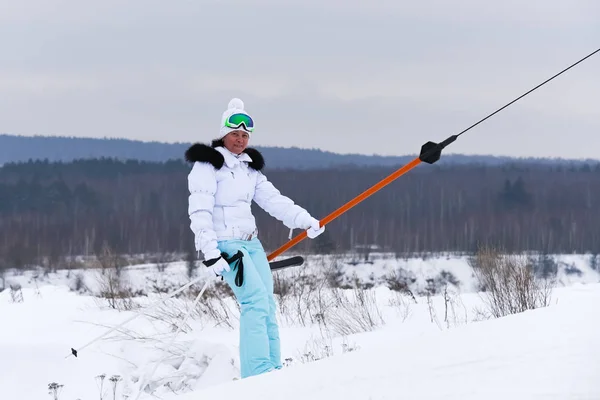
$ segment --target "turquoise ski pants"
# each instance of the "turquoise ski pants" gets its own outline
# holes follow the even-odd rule
[[[240,334],[239,343],[241,374],[241,378],[248,377],[281,368],[280,345],[279,331],[276,318],[276,306],[273,293],[273,279],[268,260],[262,245],[257,237],[249,241],[237,240],[218,241],[219,250],[227,254],[228,258],[233,257],[240,249],[243,254],[243,283],[240,287],[236,286],[235,281],[237,270],[235,261],[231,265],[231,270],[223,273],[223,277],[234,293],[241,309],[240,320]]]

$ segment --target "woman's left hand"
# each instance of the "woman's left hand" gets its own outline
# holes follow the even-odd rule
[[[308,229],[307,232],[307,236],[311,239],[313,239],[320,235],[320,234],[324,232],[325,228],[325,226],[320,227],[320,221],[314,218],[312,218],[311,225]]]

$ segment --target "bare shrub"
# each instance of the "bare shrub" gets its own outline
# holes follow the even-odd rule
[[[286,322],[293,324],[299,324],[303,326],[317,321],[320,312],[314,302],[317,294],[326,284],[325,280],[311,275],[307,274],[304,268],[282,271],[276,274],[274,278],[274,290],[281,315],[286,319]]]
[[[435,287],[431,285],[429,285],[426,290],[426,296],[427,304],[431,322],[436,324],[440,330],[442,329],[441,325],[438,319],[436,309],[433,303],[433,296],[435,295],[436,291]]]
[[[12,283],[8,286],[10,286],[10,291],[11,301],[14,303],[20,303],[24,302],[24,299],[21,285],[18,283]]]
[[[554,258],[548,253],[544,252],[538,256],[536,261],[534,270],[537,276],[544,278],[553,277],[557,276],[558,269],[558,265]]]
[[[279,309],[286,322],[303,326],[308,326],[316,323],[323,334],[331,329],[328,325],[330,317],[338,311],[335,308],[338,301],[332,294],[332,291],[340,288],[329,288],[328,271],[325,267],[319,269],[320,273],[313,275],[308,274],[304,269],[300,269],[288,272],[290,275],[286,276],[285,284],[280,283],[284,281],[282,276],[279,285],[279,290],[280,294],[278,295]],[[286,289],[282,291],[283,285],[286,285]]]
[[[65,257],[59,253],[59,249],[56,247],[51,247],[49,250],[48,255],[42,256],[39,259],[38,264],[41,265],[44,270],[46,277],[50,273],[56,273],[60,266],[65,266]]]
[[[460,294],[453,284],[447,282],[440,289],[434,280],[428,280],[428,284],[425,289],[424,294],[426,298],[427,307],[431,323],[435,323],[440,330],[444,328],[449,329],[460,324],[466,324],[468,321],[468,312],[461,298]],[[443,302],[443,307],[439,311],[435,303],[436,297]],[[438,314],[443,312],[443,321]]]
[[[425,279],[426,285],[424,289],[418,291],[418,294],[423,296],[432,295],[441,295],[442,293],[449,284],[454,286],[458,288],[460,286],[460,282],[458,280],[455,275],[448,271],[442,270],[438,275],[432,276]]]
[[[293,285],[288,283],[290,281],[281,276],[281,272],[276,272],[274,275],[274,293],[280,314],[284,317],[289,321],[292,307],[291,294],[293,289]]]
[[[389,301],[388,305],[394,308],[404,323],[410,316],[412,314],[410,297],[402,292],[398,291],[393,291],[392,296]],[[417,303],[417,302],[413,295],[411,300]]]
[[[589,263],[590,267],[592,270],[600,272],[600,254],[591,254],[590,256]],[[1,270],[1,266],[0,268]]]
[[[356,273],[353,273],[352,276],[351,282],[347,285],[346,285],[339,287],[345,289],[358,288],[367,289],[371,289],[375,287],[374,278],[374,274],[370,274],[369,277],[369,281],[367,282],[363,281]]]
[[[472,321],[478,322],[488,320],[492,318],[492,315],[484,308],[478,307],[474,307],[472,312],[473,314]]]
[[[121,275],[118,271],[118,269],[112,268],[103,270],[103,274],[99,275],[98,279],[100,288],[99,297],[106,299],[110,308],[121,310],[131,310],[136,307],[136,306],[132,299],[135,294],[130,288],[126,286]]]
[[[179,287],[175,284],[167,284],[163,278],[158,274],[153,277],[146,277],[146,293],[168,293]]]
[[[549,305],[552,285],[549,280],[536,277],[534,267],[527,258],[514,255],[501,255],[493,249],[484,248],[478,251],[474,259],[470,263],[485,295],[486,305],[491,315],[496,318],[529,310]]]
[[[371,284],[364,285],[359,284],[356,276],[348,282],[354,282],[355,286],[347,289],[338,286],[341,282],[341,264],[338,257],[323,257],[317,274],[308,274],[305,268],[293,269],[276,273],[274,279],[274,288],[282,317],[287,323],[305,326],[317,324],[323,336],[332,332],[342,335],[370,331],[384,322],[377,304],[374,291],[370,290]]]
[[[351,344],[348,344],[346,341],[347,338],[346,337],[342,338],[344,339],[341,346],[342,346],[342,353],[346,353],[356,351],[360,349],[360,346],[355,343]]]
[[[330,257],[331,261],[329,264],[325,264],[325,259],[322,260],[322,270],[324,274],[327,283],[329,287],[340,287],[344,286],[345,275],[344,272],[344,266],[341,260],[339,255],[335,255]]]
[[[1,256],[0,259],[0,292],[2,292],[6,287],[6,271],[8,268],[7,264],[5,262]]]
[[[417,303],[416,299],[410,288],[410,284],[416,283],[416,279],[413,274],[408,272],[404,269],[398,268],[385,275],[384,278],[387,287],[391,290],[395,292],[399,292],[409,296]]]
[[[173,298],[154,308],[154,310],[146,315],[149,319],[166,325],[169,332],[175,332],[179,331],[185,333],[191,332],[192,328],[186,321],[187,316],[193,316],[195,310],[190,310],[191,302],[188,298],[176,299]],[[146,337],[142,337],[138,339],[148,340]]]
[[[197,260],[197,254],[194,250],[189,250],[186,255],[186,262],[187,274],[188,278],[192,278],[199,265],[200,260]]]
[[[216,326],[225,326],[233,330],[232,321],[236,319],[240,311],[239,303],[234,299],[234,295],[230,288],[226,285],[220,285],[216,284],[207,288],[204,294],[204,300],[199,302],[195,310],[197,316],[204,316]],[[194,298],[199,294],[200,288],[193,286],[190,291],[190,295]],[[232,299],[236,307],[237,315],[231,308],[226,299]]]
[[[112,250],[108,244],[105,242],[99,254],[96,256],[101,268],[104,274],[108,270],[114,270],[118,276],[120,275],[123,267],[126,265],[126,260],[118,254]]]
[[[78,272],[80,273],[75,274],[71,287],[72,290],[79,293],[84,293],[90,290],[89,289],[86,285],[85,282],[85,278],[82,272]]]
[[[329,308],[326,317],[327,324],[337,333],[341,335],[348,335],[356,333],[371,331],[385,323],[377,304],[376,296],[374,291],[362,288],[357,288],[349,290],[345,290],[337,288],[332,288],[330,292],[333,300],[333,306]],[[347,295],[348,291],[352,294]]]
[[[284,366],[290,366],[295,364],[297,359],[303,364],[324,359],[339,354],[347,353],[359,350],[361,348],[355,343],[351,344],[347,342],[347,337],[343,337],[338,350],[336,350],[331,336],[327,336],[315,337],[311,336],[309,340],[306,341],[303,349],[297,351],[297,358],[288,357],[284,361]]]
[[[186,291],[181,293],[173,298],[169,299],[155,309],[148,317],[155,321],[164,323],[168,325],[172,331],[179,330],[184,333],[192,331],[192,327],[185,322],[187,317],[206,323],[214,324],[214,326],[222,326],[233,329],[233,322],[239,319],[239,305],[233,296],[233,293],[227,285],[216,282],[206,288],[201,299],[192,310],[194,301],[200,292],[202,288],[194,284]]]
[[[291,293],[293,286],[289,279],[286,279],[283,271],[275,271],[273,274],[273,283],[274,287],[273,291],[276,296],[282,297],[286,297]]]
[[[304,326],[311,323],[311,315],[316,314],[313,312],[313,300],[314,286],[305,281],[306,282],[299,282],[295,285],[295,289],[292,293],[293,309],[295,313],[295,321],[301,325]]]
[[[161,252],[156,255],[156,257],[154,261],[158,272],[164,272],[169,262],[169,257],[168,253],[164,252]]]
[[[468,322],[468,313],[466,308],[458,291],[451,286],[446,284],[443,291],[444,309],[444,321],[448,329],[453,326]],[[463,310],[459,315],[459,308]]]
[[[302,363],[306,363],[315,361],[330,357],[334,355],[333,346],[331,339],[320,338],[318,339],[313,338],[306,342],[304,349],[300,354],[300,359]]]

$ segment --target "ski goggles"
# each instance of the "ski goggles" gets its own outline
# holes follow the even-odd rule
[[[248,132],[252,132],[254,129],[254,124],[253,120],[249,115],[242,113],[237,113],[228,117],[225,122],[225,126],[231,128],[237,129],[241,127]]]

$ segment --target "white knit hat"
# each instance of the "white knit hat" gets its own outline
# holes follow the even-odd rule
[[[232,115],[238,113],[242,113],[250,116],[244,109],[244,104],[242,100],[238,98],[234,98],[229,101],[228,108],[222,115],[220,131],[220,137],[222,138],[232,131],[240,129],[238,128],[230,128],[225,125],[225,121]],[[250,136],[250,132],[246,132],[249,134]]]

